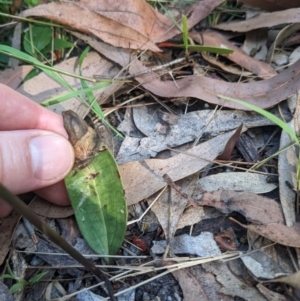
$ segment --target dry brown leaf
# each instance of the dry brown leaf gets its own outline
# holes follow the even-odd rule
[[[64,207],[53,204],[49,202],[38,196],[36,196],[29,205],[30,209],[40,216],[50,218],[65,218],[70,216],[74,214],[74,212],[71,206]]]
[[[219,160],[229,160],[233,150],[235,146],[237,141],[240,137],[243,127],[242,123],[236,130],[234,134],[230,138],[227,142],[222,153],[216,158]]]
[[[204,59],[212,65],[215,66],[219,67],[220,69],[225,71],[229,73],[241,76],[248,77],[252,76],[252,72],[242,70],[242,69],[234,65],[230,64],[226,64],[218,59],[218,57],[214,57],[204,52],[201,54]]]
[[[176,85],[173,81],[162,81],[159,79],[154,79],[152,74],[146,75],[136,78],[143,86],[144,88],[157,95],[163,97],[193,97],[202,99],[210,103],[217,104],[221,106],[244,110],[251,110],[243,106],[234,102],[227,101],[222,99],[218,95],[239,99],[261,108],[269,108],[280,102],[296,92],[299,88],[300,72],[300,60],[281,73],[269,79],[255,82],[245,83],[230,83],[201,76],[190,76],[176,81]],[[134,61],[130,67],[130,73],[135,73],[145,69],[140,62]]]
[[[219,190],[211,193],[207,192],[203,194],[200,200],[200,205],[210,206],[215,208],[226,214],[230,213],[234,211],[239,213],[246,217],[247,220],[252,222],[261,224],[280,223],[284,223],[284,219],[281,207],[276,201],[265,197],[260,196],[250,192],[240,192],[232,190]]]
[[[242,226],[263,236],[277,243],[287,246],[298,248],[300,247],[300,222],[296,222],[292,227],[288,227],[281,223],[271,223],[263,225],[254,225],[256,224],[242,225],[241,223]]]
[[[215,277],[212,273],[204,271],[201,266],[197,266],[172,272],[172,273],[179,283],[183,292],[184,297],[183,301],[202,300],[217,301],[221,300],[228,301],[234,300],[231,297],[219,294],[219,290],[221,289],[221,285],[216,281]]]
[[[273,11],[285,9],[296,7],[299,7],[299,3],[297,1],[291,0],[240,0],[240,2],[256,7],[258,7],[264,10],[271,11]]]
[[[194,97],[215,104],[236,109],[249,110],[249,109],[236,103],[221,99],[218,95],[222,95],[233,98],[241,99],[245,101],[261,108],[267,108],[272,107],[296,92],[299,88],[300,72],[300,60],[279,74],[269,79],[247,83],[230,83],[220,80],[213,79],[202,76],[190,76],[176,81],[176,85],[173,81],[162,81],[157,78],[155,73],[150,73],[136,78],[141,85],[147,90],[159,96],[168,98],[173,97]],[[108,58],[124,67],[130,62],[129,73],[133,74],[147,69],[140,61],[131,57],[129,51],[113,47],[97,41],[91,41],[90,38],[89,44]],[[83,39],[87,39],[81,35]]]
[[[4,218],[0,218],[0,246],[1,244],[0,253],[0,265],[2,265],[9,251],[12,237],[16,227],[20,219],[21,215],[14,211],[10,214],[10,215]]]
[[[282,24],[291,23],[300,23],[300,8],[292,8],[294,9],[289,9],[276,12],[268,13],[262,13],[244,21],[240,21],[227,23],[222,23],[214,27],[221,30],[227,30],[237,32],[247,32],[255,29],[267,27],[271,27]]]
[[[151,37],[147,37],[146,33],[141,33],[136,30],[121,24],[117,21],[107,17],[95,11],[90,10],[84,1],[82,2],[53,2],[46,4],[42,4],[27,10],[22,13],[22,17],[43,17],[77,30],[88,34],[92,34],[108,43],[118,47],[138,49],[148,49],[154,51],[160,51],[160,50],[151,39]],[[165,28],[164,22],[169,21],[167,18],[157,14],[152,7],[152,14],[158,15],[153,19],[163,26],[166,32],[169,28],[168,24]],[[113,3],[118,4],[120,2],[112,1],[101,1],[101,10],[110,10]],[[134,11],[128,11],[131,7],[128,3],[127,10],[129,15],[136,15]],[[116,8],[115,14],[119,19],[120,13]],[[150,29],[156,24],[147,24]],[[140,18],[143,19],[141,11],[140,13]],[[161,18],[157,19],[159,15]],[[131,1],[125,1],[130,3]]]
[[[200,98],[208,102],[237,109],[250,110],[243,106],[232,102],[222,100],[218,95],[223,95],[229,97],[240,99],[262,108],[267,108],[273,106],[298,90],[298,83],[300,79],[300,60],[286,70],[279,74],[269,79],[256,82],[244,83],[228,83],[224,81],[212,79],[202,76],[190,76],[176,81],[176,85],[173,81],[165,81],[155,78],[155,74],[151,73],[136,78],[146,89],[153,93],[162,97],[193,97]],[[107,57],[124,66],[124,61],[130,61],[129,53],[123,51],[121,57],[120,51],[106,45],[100,46],[98,43],[97,49]],[[132,75],[146,69],[139,60],[133,60],[130,65],[129,71]],[[126,54],[128,58],[126,60]]]
[[[213,32],[207,31],[209,32],[204,32],[200,35],[199,33],[194,33],[190,35],[196,42],[200,43],[203,41],[204,45],[217,47],[224,48],[233,49],[234,51],[233,53],[225,56],[227,58],[238,65],[248,70],[262,78],[266,79],[277,75],[277,72],[268,64],[264,62],[256,60],[248,55],[241,49],[237,47],[226,39],[219,33]]]
[[[227,133],[220,135],[193,148],[186,152],[164,160],[156,159],[150,159],[142,161],[129,162],[119,166],[120,174],[123,181],[127,202],[129,206],[140,201],[150,196],[165,186],[166,184],[162,177],[164,174],[168,174],[174,182],[197,172],[202,168],[208,164],[222,152],[228,140],[236,131],[231,131]]]
[[[43,4],[31,9],[24,11],[22,15],[26,17],[31,16],[35,16],[44,17],[55,21],[59,23],[88,34],[92,34],[100,38],[110,44],[119,47],[135,49],[143,49],[157,51],[161,50],[154,44],[169,39],[180,33],[175,23],[169,18],[161,14],[155,10],[145,1],[136,1],[132,0],[118,1],[96,1],[82,0],[75,3],[71,2],[53,3]],[[196,3],[182,13],[189,16],[189,28],[191,28],[211,13],[213,9],[223,2],[223,0],[206,0]],[[176,22],[180,23],[181,14]]]
[[[24,66],[20,66],[10,69],[6,69],[2,72],[0,74],[0,83],[4,84],[8,86],[13,89],[15,89],[19,87],[19,86],[30,71],[35,67],[27,65],[22,65]]]

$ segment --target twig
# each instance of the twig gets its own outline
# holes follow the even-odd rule
[[[162,176],[164,177],[163,178],[167,184],[171,187],[184,198],[194,207],[198,207],[198,205],[195,200],[187,195],[186,193],[182,192],[181,188],[174,183],[170,177],[166,174]]]
[[[120,76],[115,79],[119,80],[126,80],[134,78],[140,76],[145,75],[152,72],[158,71],[182,62],[186,60],[185,56],[184,58],[179,58],[168,63],[161,65],[135,73],[136,74],[132,74],[125,76]],[[113,78],[105,77],[101,76],[103,75],[94,75],[94,78],[97,79],[111,79]],[[197,54],[191,55],[190,58],[200,57],[199,56],[198,52]]]

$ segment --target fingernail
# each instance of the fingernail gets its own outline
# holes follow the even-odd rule
[[[54,135],[44,135],[35,137],[30,140],[30,149],[32,166],[35,178],[42,180],[52,180],[57,178],[61,178],[72,166],[74,160],[72,147],[68,141],[62,137]]]

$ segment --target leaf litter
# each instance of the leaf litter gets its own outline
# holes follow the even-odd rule
[[[279,25],[284,27],[286,22],[299,22],[298,8],[260,14],[244,21],[225,22],[224,11],[218,16],[222,18],[213,30],[202,31],[196,25],[212,12],[222,1],[200,1],[184,8],[168,7],[177,12],[173,19],[146,3],[127,0],[121,3],[114,1],[83,1],[42,4],[23,12],[22,16],[41,17],[55,21],[81,33],[71,32],[75,36],[93,47],[96,52],[89,52],[83,63],[82,73],[91,80],[97,75],[107,78],[121,78],[125,71],[135,77],[135,81],[125,82],[118,80],[94,94],[106,114],[117,119],[116,126],[126,136],[117,153],[120,171],[130,212],[137,213],[132,208],[139,205],[146,214],[154,213],[158,221],[154,231],[142,218],[139,228],[130,224],[126,230],[145,242],[147,246],[161,248],[153,253],[165,254],[158,266],[168,269],[160,275],[172,283],[175,279],[166,273],[172,272],[181,287],[160,283],[148,276],[157,285],[156,292],[147,291],[147,282],[142,278],[136,278],[147,292],[143,295],[140,288],[127,278],[125,282],[131,287],[122,286],[124,292],[129,289],[135,292],[135,300],[146,300],[146,294],[166,300],[195,300],[201,297],[208,300],[233,300],[238,297],[248,300],[270,300],[267,292],[285,298],[284,291],[279,289],[276,294],[269,282],[286,283],[294,289],[293,293],[297,295],[299,273],[293,263],[298,262],[292,253],[279,259],[265,259],[272,254],[279,255],[286,247],[299,248],[299,225],[294,207],[297,163],[297,148],[292,147],[278,156],[278,163],[273,159],[260,169],[257,174],[243,172],[258,161],[261,155],[275,154],[279,144],[279,135],[271,134],[274,123],[239,104],[222,99],[219,95],[241,99],[262,108],[279,107],[271,110],[280,117],[286,99],[298,91],[300,60],[287,67],[281,65],[282,70],[275,70],[278,65],[270,64],[271,58],[283,54],[290,59],[291,49],[279,49],[298,29],[290,30],[275,41],[266,40],[266,34],[272,26]],[[189,35],[191,41],[208,46],[234,49],[233,55],[213,55],[206,53],[190,60],[187,54],[185,65],[195,74],[185,75],[184,68],[176,68],[155,72],[150,69],[159,66],[162,61],[171,61],[175,51],[163,49],[158,45],[181,34],[175,22],[179,22],[183,13],[187,15],[189,29],[194,29]],[[40,103],[67,90],[42,73],[17,88],[19,92]],[[241,123],[254,145],[258,137],[249,128],[258,128],[262,137],[263,147],[253,148],[254,159],[251,163],[235,146],[241,134]],[[73,97],[66,101],[52,104],[49,108],[59,113],[72,108],[84,118],[88,110],[77,97]],[[37,201],[31,205],[42,217],[67,218],[73,213],[69,208],[60,211],[56,206],[41,206]],[[125,242],[126,254],[135,254],[139,263],[144,263],[152,257],[147,248],[140,249]],[[56,65],[58,69],[78,73],[77,56]],[[139,269],[140,273],[151,273],[147,268],[132,265],[132,259],[118,258],[116,264]],[[226,31],[239,32],[252,48],[246,53],[242,49],[236,35],[225,35]],[[212,257],[210,264],[181,258],[182,253],[191,257],[196,255]],[[253,285],[253,279],[245,271],[249,272],[257,278],[268,278],[265,286]],[[65,80],[76,90],[81,88],[80,80],[64,76]],[[64,265],[68,262],[53,262],[55,256],[41,256],[37,255],[50,265]],[[264,30],[264,40],[257,44],[256,35],[246,34],[253,30]],[[58,253],[48,244],[39,242],[38,251]],[[252,52],[261,51],[269,50],[266,61],[259,60]],[[234,260],[222,262],[220,255],[225,258],[226,242]],[[226,226],[213,233],[210,223],[218,224],[221,218]],[[80,283],[72,283],[73,287],[68,293],[80,291],[82,279]],[[16,71],[6,80],[7,84],[13,85],[12,79],[23,71]],[[172,261],[178,261],[182,270],[174,271],[171,266]],[[276,273],[268,273],[276,264],[278,273],[289,275],[278,278]],[[280,148],[290,143],[282,132]],[[279,192],[276,182],[268,180],[279,173]],[[167,174],[173,183],[160,193],[168,185],[163,178]],[[93,298],[100,298],[102,292],[99,288]],[[199,246],[205,247],[212,246],[204,254]],[[13,230],[11,226],[5,233],[10,237]],[[198,207],[191,206],[189,199],[197,203]],[[66,270],[65,274],[76,275],[74,271]],[[159,295],[158,290],[163,287],[167,290]],[[252,242],[259,240],[266,243],[259,245]],[[293,121],[296,125],[297,104]],[[137,255],[150,255],[147,260]],[[196,233],[197,225],[201,225],[200,233]],[[149,51],[141,54],[134,49]],[[77,240],[76,235],[72,238],[74,246]],[[148,74],[134,75],[146,70]],[[156,271],[156,267],[151,265],[151,272]],[[2,257],[4,259],[8,250],[4,250]],[[191,144],[196,140],[201,142],[197,145]],[[235,248],[229,248],[231,241]],[[284,265],[282,258],[289,263]],[[166,81],[164,75],[170,75]]]

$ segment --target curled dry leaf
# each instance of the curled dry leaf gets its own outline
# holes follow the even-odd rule
[[[276,12],[268,13],[262,13],[255,16],[254,17],[244,21],[233,22],[227,23],[222,23],[214,27],[221,30],[226,30],[238,32],[247,32],[255,29],[267,27],[271,27],[282,24],[289,23],[300,23],[300,8],[292,8],[294,9],[289,9]]]
[[[200,200],[200,204],[206,206],[210,206],[215,208],[221,211],[226,214],[230,213],[234,211],[239,213],[246,217],[248,221],[261,224],[280,223],[284,223],[284,219],[281,207],[276,201],[265,197],[260,196],[250,192],[242,192],[227,190],[220,190],[213,192],[208,192],[204,193]]]

